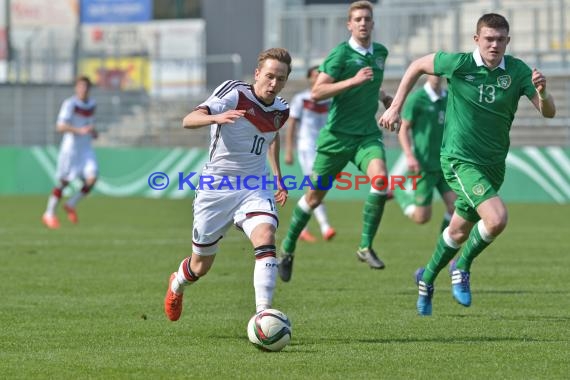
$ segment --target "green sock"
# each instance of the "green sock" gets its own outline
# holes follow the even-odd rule
[[[472,229],[470,233],[469,237],[461,254],[457,261],[456,266],[457,268],[470,273],[470,268],[473,261],[492,241],[486,242],[482,237],[479,231],[478,224],[476,224]],[[481,221],[477,223],[483,223]]]
[[[372,241],[378,229],[382,217],[387,196],[386,194],[371,193],[368,194],[368,196],[364,205],[363,216],[363,228],[361,237],[360,248],[370,248],[372,244]]]
[[[430,260],[426,266],[422,279],[426,284],[433,284],[436,278],[439,273],[449,262],[455,255],[459,250],[459,248],[454,248],[449,246],[445,241],[442,233],[439,238],[437,243],[436,248]]]
[[[286,253],[294,254],[296,247],[297,241],[301,232],[307,225],[311,217],[311,213],[307,213],[297,204],[293,211],[292,218],[287,234],[285,238],[282,243],[282,250]]]
[[[440,232],[442,232],[449,226],[451,218],[451,215],[447,213],[446,213],[441,223]]]

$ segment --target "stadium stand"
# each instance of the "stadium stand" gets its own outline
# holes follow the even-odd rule
[[[439,49],[455,51],[469,51],[473,49],[473,25],[482,13],[492,11],[504,14],[509,19],[513,38],[508,52],[545,71],[549,81],[549,91],[554,95],[557,105],[557,117],[551,120],[540,118],[528,101],[522,98],[511,134],[513,145],[570,146],[570,63],[567,58],[570,47],[570,34],[565,22],[570,19],[570,0],[565,0],[381,0],[376,4],[376,40],[385,44],[390,50],[386,71],[384,89],[393,94],[406,65],[414,58]],[[98,125],[102,131],[97,146],[206,146],[209,132],[205,129],[189,133],[181,128],[181,118],[209,94],[211,89],[204,88],[201,92],[175,97],[157,96],[142,89],[125,91],[111,89],[95,88],[92,95],[98,100]],[[346,5],[305,6],[301,0],[267,0],[267,7],[274,1],[281,2],[272,15],[276,21],[266,24],[267,43],[288,48],[294,58],[294,70],[282,96],[286,99],[305,86],[304,72],[308,66],[319,63],[333,46],[346,37]],[[15,128],[0,128],[0,145],[34,145],[57,144],[59,137],[54,127],[59,102],[71,92],[70,85],[45,83],[0,84],[0,112],[3,116],[3,123]],[[388,134],[386,138],[387,146],[398,146],[395,136]],[[240,79],[251,80],[251,73],[245,68]]]

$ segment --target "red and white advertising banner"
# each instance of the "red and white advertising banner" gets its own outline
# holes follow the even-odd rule
[[[11,26],[15,28],[22,26],[40,27],[59,26],[73,26],[77,24],[78,20],[79,0],[10,0],[10,10]]]

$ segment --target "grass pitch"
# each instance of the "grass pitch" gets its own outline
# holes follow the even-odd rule
[[[354,253],[359,240],[362,201],[327,203],[330,219],[339,234],[332,243],[299,244],[291,283],[278,282],[273,306],[287,313],[293,323],[293,342],[280,353],[259,352],[247,340],[246,325],[254,310],[252,278],[253,254],[247,239],[234,229],[222,240],[220,252],[210,273],[186,292],[183,316],[177,323],[168,322],[162,310],[168,276],[191,250],[191,200],[112,199],[101,197],[88,198],[79,205],[80,225],[69,225],[61,212],[62,229],[55,231],[46,230],[39,221],[48,197],[0,197],[3,217],[0,226],[0,378],[23,378],[256,379],[379,379],[448,378],[567,379],[570,372],[570,293],[567,280],[570,266],[570,205],[509,204],[510,222],[505,233],[478,258],[472,269],[473,306],[465,308],[452,301],[448,275],[443,271],[436,283],[433,317],[418,317],[415,312],[416,290],[411,276],[417,267],[426,264],[435,243],[442,211],[437,204],[432,223],[418,227],[403,217],[395,203],[388,204],[375,246],[388,268],[376,272],[356,260]],[[285,234],[294,201],[281,210],[280,238]],[[316,232],[315,221],[309,225]]]

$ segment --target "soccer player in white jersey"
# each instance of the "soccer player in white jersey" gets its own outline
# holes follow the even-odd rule
[[[311,96],[311,89],[319,75],[318,66],[313,66],[307,70],[307,77],[311,87],[295,95],[292,100],[290,110],[290,115],[285,142],[285,164],[292,165],[294,161],[293,156],[295,136],[296,140],[297,156],[304,176],[310,176],[312,173],[313,165],[316,155],[316,141],[320,131],[326,125],[329,110],[332,98],[319,101],[313,100]],[[330,225],[327,216],[325,207],[323,202],[312,211],[313,212],[319,224],[322,236],[325,240],[329,241],[336,235],[336,231]],[[311,234],[306,226],[301,233],[298,239],[310,242],[315,242],[316,238]]]
[[[70,197],[64,206],[68,219],[74,224],[78,222],[76,210],[76,204],[91,191],[97,179],[98,173],[98,166],[94,150],[92,146],[92,140],[98,136],[94,123],[94,115],[96,107],[96,101],[89,97],[91,82],[87,76],[80,76],[75,82],[75,95],[68,98],[64,101],[59,112],[56,128],[58,132],[63,133],[59,153],[56,177],[59,182],[49,197],[46,210],[42,218],[43,223],[50,229],[59,228],[60,224],[56,214],[56,209],[61,199],[64,188],[72,181],[79,177],[82,181],[83,185],[79,192]]]
[[[272,48],[260,53],[254,75],[254,85],[239,81],[224,81],[207,100],[199,105],[183,119],[183,128],[193,129],[210,126],[211,140],[209,150],[209,159],[202,171],[202,178],[214,178],[210,189],[207,185],[195,192],[192,240],[192,254],[181,262],[178,270],[171,274],[164,304],[166,316],[172,321],[178,320],[181,314],[184,289],[208,273],[214,261],[219,242],[232,224],[244,232],[251,242],[255,259],[253,282],[255,293],[256,313],[271,307],[277,274],[277,265],[275,242],[275,231],[279,222],[275,203],[283,206],[287,198],[287,191],[282,185],[282,176],[279,161],[279,130],[285,123],[289,115],[289,105],[277,94],[284,88],[291,70],[291,57],[284,48]],[[275,182],[264,183],[260,178],[270,178],[265,159],[269,159]],[[246,177],[252,179],[247,184]]]

